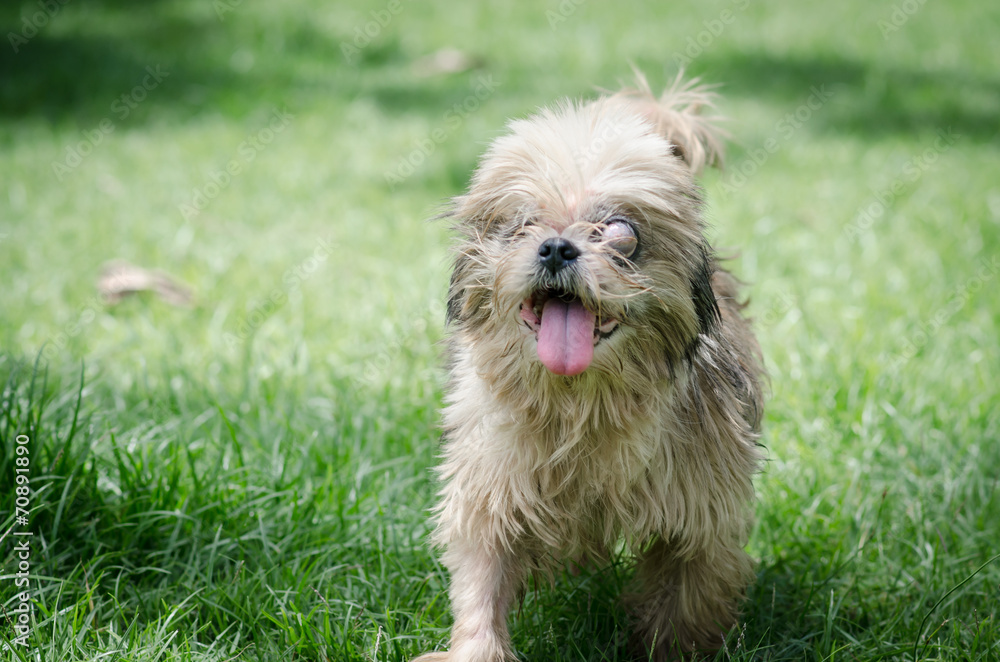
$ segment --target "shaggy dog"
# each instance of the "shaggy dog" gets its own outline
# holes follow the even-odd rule
[[[737,281],[719,265],[703,234],[702,195],[694,176],[722,159],[719,133],[712,120],[698,113],[713,101],[707,88],[678,80],[658,99],[639,75],[639,85],[585,104],[565,103],[509,125],[509,132],[495,141],[481,161],[467,193],[455,199],[448,213],[459,233],[448,300],[450,379],[443,416],[445,435],[435,542],[445,549],[454,619],[449,651],[424,654],[418,662],[498,662],[514,659],[506,617],[530,574],[547,575],[568,560],[604,561],[624,543],[637,564],[634,594],[627,601],[635,622],[637,649],[656,660],[718,648],[737,620],[739,602],[753,576],[753,561],[744,550],[752,520],[753,477],[762,460],[757,441],[762,407],[762,371],[759,349],[737,301]]]

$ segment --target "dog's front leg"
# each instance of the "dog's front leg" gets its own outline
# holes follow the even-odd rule
[[[647,650],[653,649],[652,659],[657,661],[678,659],[696,651],[709,652],[718,650],[723,644],[727,633],[737,622],[738,606],[747,585],[753,577],[753,560],[743,549],[740,538],[734,536],[727,542],[722,537],[698,552],[685,558],[675,555],[669,543],[657,540],[640,558],[638,578],[641,589],[635,604],[638,629]]]
[[[511,646],[507,623],[507,614],[521,586],[523,573],[520,561],[513,551],[499,544],[480,540],[457,540],[449,544],[442,560],[451,573],[450,595],[454,617],[450,648],[449,652],[427,653],[413,662],[504,662],[515,659]]]

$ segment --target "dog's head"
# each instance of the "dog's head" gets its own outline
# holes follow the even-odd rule
[[[460,339],[483,371],[573,376],[583,373],[665,375],[692,351],[700,334],[709,332],[720,316],[711,285],[712,257],[703,235],[700,191],[693,179],[703,166],[718,162],[722,151],[714,125],[696,113],[712,99],[706,89],[678,83],[657,100],[640,78],[640,86],[583,105],[565,104],[509,124],[509,133],[496,140],[481,161],[467,193],[454,201],[450,214],[461,234],[449,294],[449,317]]]

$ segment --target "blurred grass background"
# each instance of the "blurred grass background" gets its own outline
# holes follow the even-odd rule
[[[682,66],[720,88],[732,138],[728,170],[705,176],[714,241],[740,251],[731,268],[746,281],[773,382],[765,440],[769,455],[751,550],[762,560],[741,631],[733,634],[721,659],[998,659],[1000,568],[988,563],[1000,539],[999,474],[1000,148],[1000,6],[975,2],[699,3],[494,2],[482,4],[153,0],[145,3],[43,1],[0,6],[0,347],[3,535],[14,526],[15,435],[31,437],[33,653],[0,645],[12,659],[404,660],[447,641],[446,579],[426,543],[441,384],[438,350],[447,277],[447,229],[424,221],[464,187],[478,156],[507,120],[565,96],[586,97],[630,79],[632,63],[660,87]],[[530,593],[512,627],[525,660],[623,660],[626,622],[613,601],[627,574],[614,569]],[[116,258],[172,274],[194,289],[194,306],[175,308],[147,292],[110,306],[95,289],[102,264]],[[11,641],[17,595],[10,563],[14,537],[4,535],[0,638]],[[456,72],[428,71],[424,59],[444,48],[466,54],[469,65]]]

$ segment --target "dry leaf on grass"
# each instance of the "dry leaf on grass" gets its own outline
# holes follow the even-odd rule
[[[471,56],[464,52],[453,48],[446,48],[415,60],[412,65],[414,74],[419,77],[429,77],[434,75],[460,73],[472,69],[481,67],[484,63],[481,58]]]
[[[166,302],[176,306],[188,306],[192,304],[193,294],[191,289],[164,272],[142,268],[122,260],[114,260],[105,264],[98,280],[98,289],[104,301],[110,305],[117,304],[127,296],[143,291],[153,291]]]

